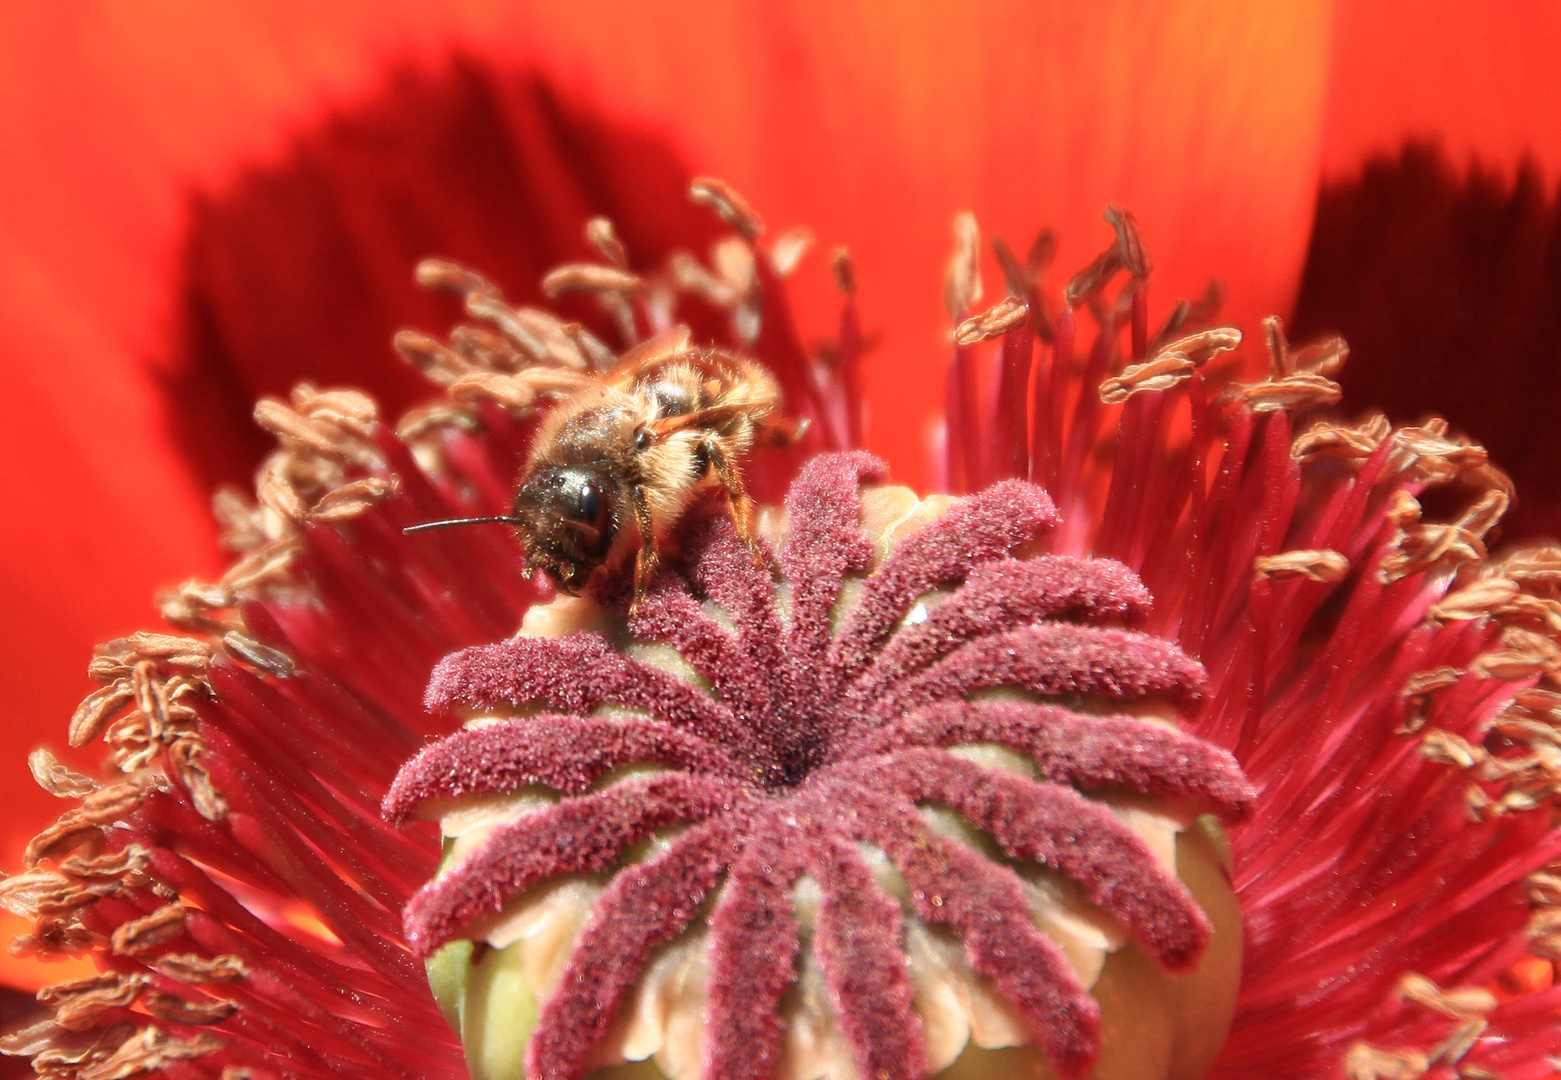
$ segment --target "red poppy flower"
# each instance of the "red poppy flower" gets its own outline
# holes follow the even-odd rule
[[[677,208],[681,159],[717,164],[771,213],[808,222],[826,238],[851,241],[866,283],[862,305],[885,335],[876,353],[938,366],[936,306],[916,298],[918,272],[943,245],[947,207],[974,203],[995,230],[1019,236],[1038,200],[1069,241],[1087,236],[1106,186],[1135,207],[1173,276],[1156,278],[1157,296],[1196,295],[1211,272],[1238,282],[1236,317],[1285,308],[1307,232],[1325,27],[1304,19],[1316,48],[1308,54],[1303,33],[1274,33],[1221,69],[1230,83],[1278,65],[1262,48],[1285,52],[1292,75],[1269,96],[1212,95],[1268,134],[1280,127],[1295,143],[1286,151],[1267,141],[1252,155],[1185,152],[1211,129],[1208,102],[1163,94],[1165,113],[1134,112],[1155,75],[1213,68],[1223,42],[1242,39],[1240,18],[1211,22],[1206,11],[1142,31],[1175,65],[1136,64],[1142,82],[1112,81],[1113,91],[1068,92],[1033,114],[998,108],[992,102],[1035,101],[1037,80],[1054,77],[1066,88],[1088,87],[1108,20],[1082,22],[1046,39],[1047,61],[1029,72],[1033,53],[990,64],[982,81],[955,61],[944,82],[904,58],[936,34],[945,58],[971,57],[996,33],[1027,41],[1041,35],[1016,11],[961,43],[948,26],[865,12],[832,36],[768,10],[726,25],[653,19],[619,30],[639,47],[622,53],[599,31],[576,30],[568,12],[533,17],[555,49],[543,60],[523,46],[459,63],[413,62],[381,87],[396,106],[345,108],[327,133],[301,139],[279,167],[251,173],[224,198],[198,205],[185,260],[186,358],[228,352],[228,377],[248,391],[280,388],[305,369],[272,368],[277,352],[301,341],[313,372],[331,381],[365,381],[382,327],[362,313],[396,307],[404,321],[420,321],[416,301],[386,304],[394,278],[428,234],[382,236],[369,227],[430,183],[418,176],[378,187],[384,204],[367,210],[341,197],[387,163],[377,145],[408,116],[428,117],[427,143],[443,138],[444,160],[468,161],[494,131],[527,149],[523,170],[482,159],[472,175],[529,181],[545,206],[560,198],[562,227],[451,210],[437,232],[446,249],[526,285],[554,260],[580,254],[573,231],[588,210],[612,209],[635,252],[655,259],[677,244],[701,242],[713,234]],[[140,604],[145,588],[121,572],[125,561],[211,574],[191,484],[121,439],[58,435],[82,427],[80,396],[112,391],[132,430],[147,428],[157,402],[136,379],[91,378],[66,365],[40,371],[33,357],[131,356],[159,350],[146,313],[157,309],[156,282],[170,280],[178,228],[170,177],[218,177],[233,154],[272,149],[281,126],[272,120],[234,141],[195,126],[160,133],[173,166],[143,185],[144,214],[125,213],[110,233],[70,225],[62,199],[21,202],[12,224],[23,248],[49,257],[17,262],[15,348],[33,407],[8,427],[21,444],[56,448],[15,482],[27,485],[12,502],[41,507],[51,486],[82,497],[67,530],[20,536],[21,596],[38,596],[39,623],[55,625]],[[280,42],[320,54],[335,88],[348,88],[374,70],[370,57],[402,58],[402,44],[421,34],[421,55],[476,28],[492,31],[504,18],[479,11],[446,22],[414,12],[372,28],[331,27],[300,43],[279,30],[245,54],[270,116],[314,96],[285,84],[292,67],[262,53]],[[941,408],[942,383],[869,364],[864,369],[873,445],[920,485],[922,418]],[[211,438],[233,426],[233,392],[174,362],[164,376],[187,390],[181,430],[200,432],[207,478],[234,472],[245,448]],[[780,110],[774,101],[730,102],[718,90],[722,65],[750,68],[755,51],[780,74],[817,67],[814,97]],[[86,125],[59,123],[49,128],[65,145],[42,165],[73,167],[82,186],[124,179],[111,171],[93,180],[91,154],[132,158],[122,143],[150,130]],[[122,67],[106,65],[108,83],[133,70],[137,44],[168,28],[114,26],[111,20],[75,24],[78,55],[101,61],[125,44]],[[1067,118],[1068,179],[1037,187],[1033,130]],[[830,41],[847,41],[867,58],[861,82],[831,95],[826,60]],[[701,102],[671,150],[656,137],[669,100]],[[113,246],[136,251],[154,273],[93,275]],[[270,338],[261,299],[285,298],[295,337]],[[292,242],[327,241],[299,262],[297,246],[268,244],[281,223]],[[550,84],[514,84],[509,64],[550,74]],[[357,281],[344,292],[295,278],[300,264],[332,282]],[[481,258],[508,240],[528,243],[528,257]],[[907,160],[921,163],[920,184],[895,184]],[[797,160],[837,162],[840,173],[795,170]],[[817,288],[800,296],[804,316],[823,307]],[[679,66],[677,48],[721,63]],[[90,314],[95,321],[36,317],[43,310]],[[92,522],[114,520],[113,540],[98,541]],[[50,101],[92,109],[98,101],[54,94]],[[878,218],[893,224],[862,239],[858,225]],[[1100,126],[1121,128],[1123,142],[1097,141]],[[143,480],[183,497],[153,501]],[[199,121],[228,129],[233,115],[225,110]],[[67,295],[90,295],[81,308],[52,307]],[[364,51],[339,45],[361,34],[377,43]],[[585,199],[571,193],[580,178],[598,184]],[[1117,145],[1103,166],[1088,147]],[[321,221],[304,216],[325,202],[336,207]],[[169,115],[135,102],[133,118]],[[632,58],[611,65],[590,59],[605,53]],[[412,390],[387,381],[390,402]],[[144,101],[168,90],[152,78]],[[1132,56],[1133,33],[1113,37]],[[943,124],[917,124],[946,110]]]

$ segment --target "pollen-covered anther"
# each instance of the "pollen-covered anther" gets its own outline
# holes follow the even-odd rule
[[[549,271],[542,279],[542,286],[547,295],[554,297],[572,292],[632,294],[640,288],[641,280],[638,275],[614,266],[595,264],[577,263],[561,265]]]
[[[393,822],[427,806],[453,843],[446,867],[405,909],[406,937],[472,1013],[509,1007],[491,999],[489,970],[516,964],[540,1004],[526,1059],[531,1075],[579,1078],[593,1065],[653,1057],[664,1074],[680,1078],[888,1076],[908,1080],[945,1068],[966,1048],[1030,1044],[1064,1076],[1085,1073],[1100,1051],[1100,1009],[1090,993],[1134,995],[1123,949],[1141,950],[1151,971],[1195,969],[1213,933],[1224,959],[1182,984],[1227,1005],[1233,907],[1209,895],[1217,870],[1194,816],[1204,810],[1239,819],[1252,796],[1229,754],[1174,730],[1176,707],[1193,699],[1203,670],[1167,641],[1118,626],[1149,607],[1143,587],[1117,562],[1030,553],[1057,524],[1056,508],[1039,488],[1012,480],[953,504],[868,485],[884,468],[862,453],[819,457],[805,467],[787,501],[776,566],[759,569],[725,517],[700,507],[675,537],[683,565],[663,572],[634,616],[576,598],[531,611],[519,639],[458,652],[441,663],[427,693],[431,708],[500,710],[426,749],[402,770],[383,806]],[[468,954],[460,938],[491,946]]]
[[[1483,987],[1460,987],[1444,990],[1431,980],[1420,974],[1408,973],[1400,979],[1396,992],[1403,999],[1452,1019],[1467,1020],[1485,1016],[1495,1009],[1500,1001],[1491,990]]]
[[[675,252],[669,259],[669,267],[674,283],[683,291],[699,297],[718,309],[733,310],[744,298],[739,291],[703,265],[692,255],[686,252]]]
[[[1018,298],[1008,296],[982,314],[965,320],[956,327],[953,338],[955,345],[965,346],[1000,336],[1027,321],[1029,313],[1027,304]]]
[[[1098,255],[1080,271],[1070,278],[1063,291],[1064,302],[1070,308],[1075,308],[1089,301],[1102,291],[1124,267],[1118,245],[1115,244]]]
[[[1342,553],[1327,549],[1306,549],[1283,552],[1272,556],[1261,556],[1254,559],[1253,568],[1256,577],[1276,580],[1299,579],[1323,583],[1336,583],[1343,580],[1350,570],[1350,561]]]
[[[1449,523],[1426,523],[1421,521],[1421,507],[1406,491],[1396,490],[1388,508],[1386,517],[1400,528],[1378,567],[1378,579],[1385,583],[1390,583],[1439,564],[1482,563],[1488,558],[1484,537],[1498,523],[1510,504],[1510,497],[1500,489],[1487,490],[1456,520]]]
[[[1300,409],[1337,403],[1342,397],[1342,389],[1337,383],[1323,376],[1309,373],[1296,373],[1243,387],[1241,391],[1243,397],[1253,410],[1258,413]]]
[[[1395,993],[1404,1001],[1458,1022],[1455,1028],[1427,1051],[1403,1049],[1394,1051],[1381,1050],[1365,1042],[1355,1043],[1344,1056],[1345,1075],[1351,1080],[1414,1080],[1439,1067],[1456,1070],[1459,1076],[1484,1079],[1495,1075],[1482,1068],[1461,1066],[1465,1058],[1488,1028],[1488,1014],[1496,1008],[1498,1000],[1490,990],[1477,987],[1461,987],[1443,991],[1431,980],[1417,974],[1408,974],[1400,980]]]
[[[973,213],[963,212],[955,216],[953,227],[955,244],[944,271],[944,305],[951,319],[957,322],[962,321],[984,295],[980,268],[980,228]]]
[[[1519,681],[1550,673],[1561,671],[1561,646],[1548,636],[1518,627],[1507,627],[1501,634],[1498,648],[1482,652],[1470,665],[1470,671],[1482,676],[1507,681]]]
[[[188,1039],[169,1036],[153,1025],[139,1029],[110,1054],[82,1068],[77,1074],[78,1080],[127,1080],[131,1077],[156,1073],[177,1062],[201,1058],[217,1051],[224,1045],[222,1039],[210,1033],[202,1032]]]
[[[256,477],[256,495],[262,507],[280,518],[281,527],[271,523],[261,526],[262,535],[273,540],[305,526],[324,499],[371,474],[384,482],[389,479],[385,462],[373,440],[378,421],[376,404],[366,395],[354,390],[320,390],[302,383],[293,390],[290,403],[265,397],[254,407],[255,422],[278,438],[281,447],[264,461]],[[351,495],[335,504],[335,521],[358,515],[390,495],[393,487],[383,489],[379,498],[372,498],[374,486],[349,488]]]
[[[698,177],[691,182],[689,191],[691,199],[696,203],[710,207],[745,240],[751,243],[756,242],[765,232],[764,223],[755,208],[724,180],[712,177]]]
[[[1103,213],[1104,218],[1117,234],[1117,249],[1122,265],[1132,277],[1138,280],[1146,279],[1151,273],[1152,265],[1135,216],[1124,207],[1110,206]]]
[[[1487,752],[1453,733],[1442,731],[1430,731],[1423,736],[1420,746],[1421,754],[1430,760],[1442,762],[1463,769],[1471,769],[1484,764],[1490,759]]]
[[[1190,377],[1197,367],[1194,361],[1183,355],[1167,352],[1147,361],[1127,367],[1117,376],[1110,377],[1101,382],[1098,389],[1100,400],[1106,404],[1121,404],[1136,393],[1168,390]]]
[[[1358,463],[1370,457],[1392,433],[1392,426],[1385,415],[1375,414],[1353,427],[1320,420],[1294,439],[1291,446],[1291,457],[1305,465],[1322,457],[1334,457]]]
[[[1469,620],[1490,616],[1499,611],[1511,610],[1511,605],[1521,594],[1519,585],[1510,578],[1492,577],[1479,580],[1468,586],[1448,594],[1429,609],[1430,617],[1446,621]]]
[[[770,257],[777,273],[784,277],[790,276],[798,267],[816,239],[811,229],[800,226],[789,230],[775,238],[770,248]]]
[[[185,932],[186,909],[179,903],[170,903],[143,917],[123,923],[114,930],[111,940],[113,951],[117,954],[128,956],[138,956],[157,946],[182,936]]]

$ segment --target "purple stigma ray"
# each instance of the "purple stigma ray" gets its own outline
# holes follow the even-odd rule
[[[860,675],[847,692],[853,703],[870,701],[890,685],[901,682],[968,641],[1023,626],[1040,619],[1075,618],[1084,621],[1131,620],[1149,608],[1148,594],[1127,567],[1113,561],[1061,556],[1042,556],[1026,561],[1003,559],[981,566],[970,574],[966,583],[931,611],[924,623],[902,629],[881,652],[875,664]]]
[[[1096,904],[1115,915],[1150,953],[1172,971],[1184,970],[1195,961],[1207,942],[1210,926],[1188,891],[1157,865],[1145,842],[1104,807],[1056,784],[1039,784],[1019,776],[997,772],[934,750],[909,750],[886,763],[870,759],[859,764],[854,780],[920,802],[944,803],[996,839],[1012,859],[1030,859],[1060,870],[1081,884]]]
[[[598,900],[566,966],[559,987],[544,1005],[528,1048],[527,1074],[542,1080],[574,1080],[584,1074],[586,1058],[605,1033],[657,947],[683,933],[724,870],[723,848],[729,848],[735,831],[732,822],[717,820],[694,826],[670,842],[664,851],[638,868],[638,874],[618,874]]]
[[[859,1062],[862,1075],[907,1080],[921,1077],[927,1069],[919,1025],[912,1007],[914,991],[905,968],[900,905],[880,889],[855,849],[838,837],[828,836],[813,848],[807,868],[820,887],[822,897],[815,919],[814,951],[835,1005],[839,1027]]]
[[[478,848],[416,893],[405,908],[404,921],[407,940],[421,957],[456,937],[461,927],[476,918],[497,912],[507,899],[554,875],[602,870],[614,862],[624,847],[662,828],[685,821],[699,821],[732,804],[743,792],[735,785],[679,773],[625,781],[606,790],[548,806],[495,829]]]
[[[1133,574],[1113,561],[1013,554],[1057,525],[1055,507],[1040,488],[1012,480],[957,502],[945,516],[903,539],[878,567],[860,522],[860,485],[883,479],[881,462],[859,452],[814,458],[787,496],[788,535],[770,568],[758,567],[724,515],[695,508],[680,527],[681,569],[663,571],[629,628],[637,639],[672,647],[712,688],[708,693],[613,650],[601,634],[514,640],[464,650],[441,661],[426,694],[430,709],[551,710],[469,728],[425,748],[403,771],[384,803],[386,816],[398,822],[458,799],[545,785],[561,801],[494,828],[478,847],[415,895],[404,916],[409,941],[420,956],[459,936],[481,936],[487,920],[528,887],[557,874],[597,872],[609,878],[539,1019],[528,1050],[528,1075],[558,1080],[580,1078],[657,950],[689,932],[710,896],[704,1073],[707,1080],[764,1080],[783,1055],[783,1004],[803,962],[793,891],[804,876],[818,887],[809,948],[833,1007],[835,1026],[863,1076],[913,1080],[928,1068],[906,954],[906,918],[945,928],[961,942],[971,970],[990,979],[1064,1077],[1086,1074],[1099,1052],[1100,1010],[1056,945],[1035,926],[1025,885],[1011,867],[935,830],[917,804],[944,804],[995,839],[1011,859],[1057,867],[1168,969],[1194,964],[1210,932],[1203,912],[1136,834],[1086,792],[1123,790],[1169,800],[1179,812],[1244,816],[1253,793],[1228,752],[1127,712],[1195,701],[1204,670],[1168,641],[1124,628],[1150,601]],[[1033,760],[1037,779],[984,767],[951,751],[972,744],[998,744]],[[911,888],[908,911],[875,880],[856,845],[880,848]],[[646,862],[625,863],[625,851],[648,835],[687,825]],[[1004,686],[1060,699],[1050,702],[966,700],[973,692]],[[921,625],[899,625],[912,601],[937,589],[942,597]],[[856,604],[834,625],[849,576],[866,574]],[[663,771],[610,781],[610,773],[637,764]],[[597,714],[602,705],[639,714]]]
[[[779,1009],[781,998],[794,981],[799,932],[790,890],[805,866],[802,857],[808,848],[796,825],[773,828],[779,822],[760,820],[744,850],[729,871],[726,891],[710,921],[710,979],[708,987],[705,1055],[708,1074],[728,1080],[768,1080],[780,1051],[784,1028]]]
[[[1024,702],[991,701],[974,703],[946,702],[930,706],[845,745],[836,760],[849,760],[891,752],[897,748],[927,746],[945,747],[985,743],[1001,745],[1030,757],[1043,779],[1088,790],[1115,786],[1143,794],[1188,801],[1201,810],[1223,810],[1229,820],[1244,818],[1256,795],[1231,753],[1202,740],[1129,716],[1081,716],[1062,707]]]
[[[616,720],[541,714],[524,719],[493,723],[463,730],[424,749],[403,767],[382,803],[382,815],[393,824],[405,824],[417,806],[433,799],[453,799],[511,791],[530,785],[542,785],[567,794],[581,794],[610,771],[628,764],[645,763],[733,778],[742,774],[721,746],[662,725],[632,718]]]
[[[1054,505],[1045,491],[1024,481],[1004,481],[960,501],[946,515],[906,539],[873,575],[841,634],[833,644],[831,661],[848,678],[854,677],[871,658],[877,646],[916,597],[940,585],[962,581],[981,563],[1006,556],[1015,548],[1048,534],[1059,521]]]
[[[1181,705],[1195,702],[1204,676],[1203,668],[1168,641],[1137,632],[1053,623],[1027,627],[970,642],[906,683],[884,694],[869,706],[871,716],[890,718],[938,701],[964,697],[976,691],[1007,686],[1028,690],[1045,697],[1101,694],[1117,700],[1164,694]]]

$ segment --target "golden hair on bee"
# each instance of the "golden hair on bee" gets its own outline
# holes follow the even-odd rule
[[[782,396],[774,377],[758,363],[722,349],[691,347],[688,328],[678,327],[629,350],[598,377],[562,401],[541,421],[508,517],[462,519],[412,526],[407,532],[448,525],[502,522],[518,528],[530,567],[542,570],[563,591],[577,595],[600,566],[619,565],[638,541],[634,564],[634,608],[642,601],[668,535],[693,499],[706,490],[724,493],[737,534],[753,550],[751,527],[753,505],[743,475],[749,454],[758,445],[784,445],[800,436],[803,426],[780,415]]]

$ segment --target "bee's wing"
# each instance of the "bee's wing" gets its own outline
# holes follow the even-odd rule
[[[691,332],[688,326],[680,324],[632,347],[623,353],[608,371],[603,374],[602,381],[610,388],[627,389],[646,367],[658,361],[691,350]]]

